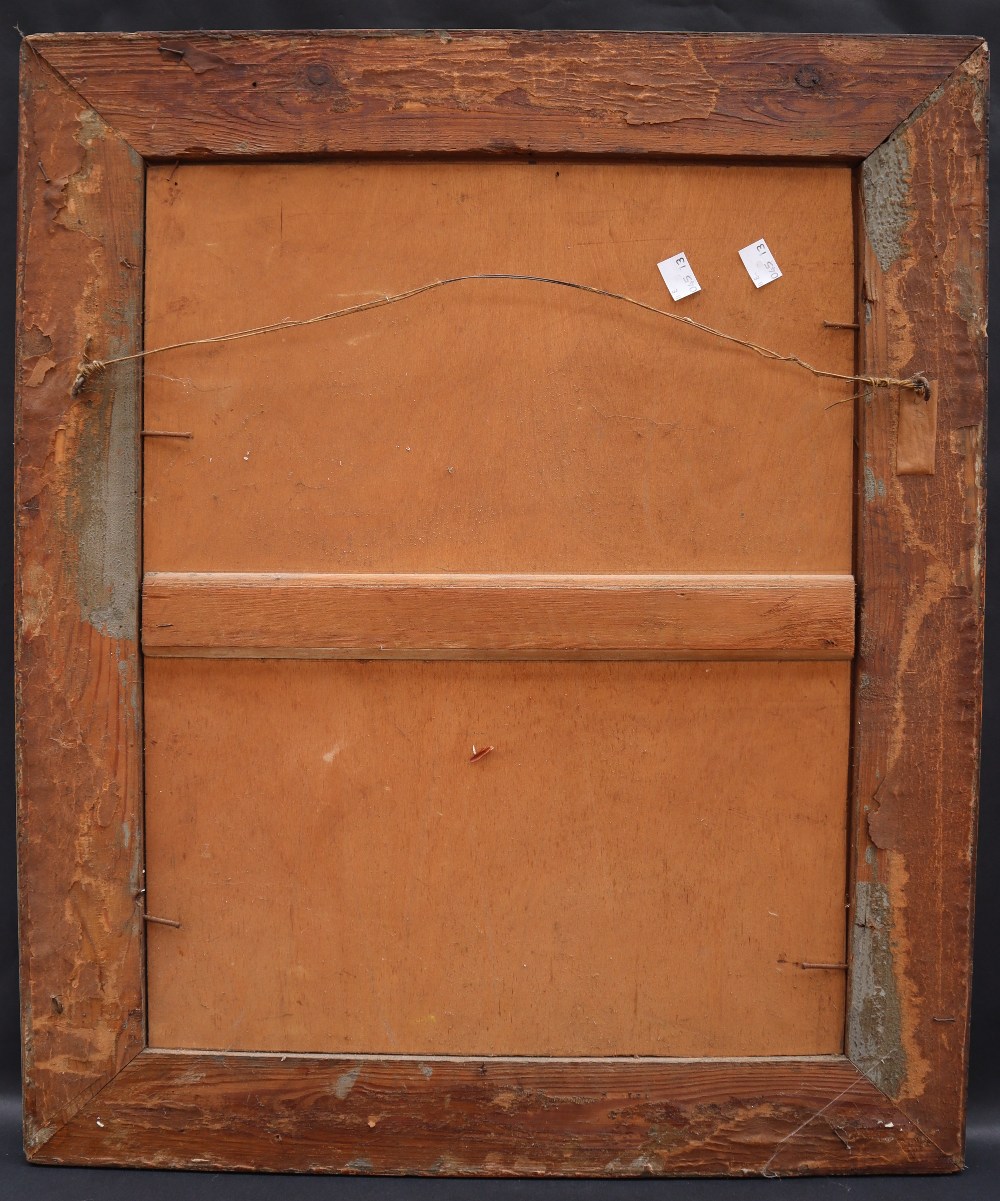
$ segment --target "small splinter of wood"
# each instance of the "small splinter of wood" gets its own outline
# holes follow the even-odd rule
[[[931,1019],[936,1023],[954,1023],[956,1020],[956,1018],[952,1016],[946,1017],[936,1016]]]
[[[142,916],[145,921],[150,923],[162,925],[177,929],[181,929],[181,923],[175,920],[151,915],[151,914],[144,912]]]
[[[827,1124],[828,1128],[833,1132],[842,1143],[849,1153],[852,1152],[852,1148],[847,1139],[838,1128],[828,1121]]]
[[[803,969],[810,970],[847,970],[849,965],[846,963],[823,963],[803,962],[798,965]]]
[[[159,437],[170,438],[193,439],[193,432],[187,431],[178,431],[152,430],[144,429],[140,431],[142,437]]]
[[[483,759],[496,748],[492,745],[488,745],[477,750],[476,746],[473,743],[472,752],[470,759],[470,763],[474,763]]]

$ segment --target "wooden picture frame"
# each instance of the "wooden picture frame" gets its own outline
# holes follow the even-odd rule
[[[963,1161],[983,620],[987,47],[975,38],[484,32],[377,33],[37,35],[22,44],[16,532],[19,866],[26,1153],[35,1162],[280,1171],[470,1175],[731,1175],[958,1171]],[[927,378],[926,392],[866,386],[857,406],[857,646],[853,698],[851,911],[846,1045],[842,1056],[735,1060],[479,1058],[162,1051],[147,1045],[145,1020],[139,526],[141,369],[132,361],[75,386],[81,360],[127,355],[142,348],[145,163],[320,158],[345,154],[665,157],[849,162],[856,165],[860,376]]]

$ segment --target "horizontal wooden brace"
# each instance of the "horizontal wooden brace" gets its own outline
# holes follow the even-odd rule
[[[568,575],[157,573],[146,573],[143,589],[143,651],[149,656],[228,657],[524,659],[850,659],[854,646],[854,581],[851,575]]]

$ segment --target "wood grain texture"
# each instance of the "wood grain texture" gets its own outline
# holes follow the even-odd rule
[[[125,353],[137,347],[142,289],[143,164],[97,114],[85,107],[26,46],[23,50],[18,287],[16,451],[16,589],[18,841],[26,1144],[37,1146],[144,1045],[142,931],[136,900],[141,865],[141,727],[138,643],[138,371],[130,370],[75,399],[69,394],[85,345],[95,354]]]
[[[31,42],[145,158],[166,160],[362,153],[488,153],[716,155],[860,159],[878,145],[978,45],[976,38],[875,38],[544,31],[320,33],[176,33],[121,35],[41,34]]]
[[[860,415],[861,465],[858,568],[861,607],[855,695],[856,734],[854,790],[856,851],[849,1051],[856,1064],[898,1103],[957,1164],[962,1157],[981,694],[983,591],[986,250],[986,162],[987,58],[985,46],[864,165],[864,371],[903,375],[919,371],[937,383],[937,433],[934,475],[897,475],[894,440],[898,406],[920,402],[878,393],[866,396]]]
[[[912,474],[934,474],[935,468],[937,433],[938,386],[936,381],[928,381],[926,392],[918,394],[915,399],[899,403],[896,433],[896,471],[897,475]]]
[[[224,344],[177,350],[146,360],[146,427],[192,432],[192,439],[146,439],[144,568],[149,571],[624,573],[852,571],[853,383],[825,380],[608,298],[520,281],[468,281],[401,304],[322,324]],[[182,165],[150,169],[147,199],[146,340],[156,346],[318,313],[458,273],[515,271],[594,284],[674,310],[655,263],[677,250],[686,251],[704,289],[675,306],[677,313],[795,353],[832,371],[854,372],[855,336],[822,323],[854,317],[853,173],[845,166],[335,160],[315,163]],[[784,277],[757,291],[738,258],[738,249],[768,236]]]
[[[132,1164],[216,1169],[375,1174],[534,1176],[765,1175],[952,1171],[955,1165],[844,1058],[679,1062],[670,1061],[337,1058],[146,1051],[34,1158],[52,1163]]]
[[[844,963],[849,663],[610,663],[348,662],[146,659],[147,884],[150,912],[182,923],[148,931],[149,1028],[152,1045],[247,1050],[589,1055],[612,1054],[708,1055],[831,1054],[843,1049],[844,971],[802,968],[802,963]],[[494,752],[471,763],[472,748],[490,745]]]
[[[349,35],[65,35],[29,39],[23,65],[18,360],[18,761],[26,1148],[31,1159],[54,1162],[312,1171],[518,1174],[945,1172],[961,1168],[982,624],[986,52],[976,40],[504,34],[390,38]],[[113,134],[117,129],[144,155],[203,160],[339,153],[699,155],[858,160],[879,146],[865,169],[864,370],[897,374],[922,369],[941,383],[933,476],[897,476],[897,398],[881,392],[866,401],[859,423],[858,575],[864,602],[856,693],[854,905],[848,1046],[857,1068],[836,1057],[772,1062],[412,1061],[143,1051],[105,1084],[142,1043],[140,936],[127,896],[136,888],[138,792],[135,591],[118,570],[136,525],[129,504],[132,432],[122,427],[140,381],[122,370],[74,402],[68,391],[88,332],[96,356],[133,349],[139,292],[141,164]],[[127,468],[111,478],[101,465],[115,458]]]
[[[460,658],[851,659],[854,645],[854,582],[851,576],[714,576],[296,575],[146,573],[143,584],[143,652],[149,656],[222,656],[346,658]]]

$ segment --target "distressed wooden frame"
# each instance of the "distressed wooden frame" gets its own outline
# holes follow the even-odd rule
[[[985,348],[987,48],[977,39],[543,33],[320,34],[53,35],[28,38],[22,48],[17,426],[19,868],[27,1156],[38,1162],[307,1171],[522,1175],[763,1174],[954,1171],[962,1167],[981,676]],[[857,165],[861,371],[877,376],[924,374],[934,386],[926,397],[868,388],[858,403],[858,644],[854,696],[852,909],[847,1043],[843,1057],[727,1060],[538,1060],[163,1052],[147,1046],[144,1030],[138,512],[140,372],[131,364],[97,376],[73,396],[80,357],[124,354],[141,346],[144,162],[325,156],[343,153],[671,156],[848,161]]]

